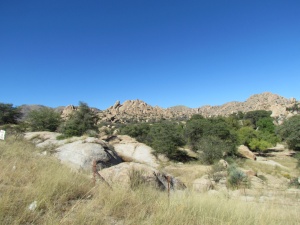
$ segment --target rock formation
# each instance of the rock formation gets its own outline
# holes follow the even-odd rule
[[[153,107],[140,100],[128,100],[121,104],[119,100],[112,106],[98,114],[102,121],[124,123],[134,121],[140,122],[143,121],[153,121],[162,119],[184,119],[188,118],[194,114],[200,114],[205,117],[220,116],[227,116],[234,113],[240,112],[247,112],[255,110],[263,110],[272,111],[272,116],[277,124],[281,124],[284,119],[300,112],[293,110],[293,106],[298,104],[295,98],[287,99],[278,95],[267,92],[253,95],[244,102],[239,102],[235,101],[224,104],[220,106],[212,106],[208,105],[197,108],[190,108],[183,106],[177,106],[164,109],[157,106]]]

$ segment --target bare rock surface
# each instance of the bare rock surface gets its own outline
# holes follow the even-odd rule
[[[104,179],[112,186],[117,185],[125,186],[126,187],[130,187],[131,179],[140,179],[141,182],[157,187],[165,191],[168,187],[168,181],[167,176],[170,180],[170,189],[177,190],[182,190],[187,187],[178,179],[169,174],[163,173],[156,169],[150,166],[144,164],[133,162],[123,162],[123,163],[104,169],[99,172]],[[131,181],[135,182],[136,180]]]
[[[146,164],[153,167],[158,167],[159,165],[158,159],[152,154],[154,150],[150,147],[142,143],[138,142],[133,138],[130,137],[126,135],[119,135],[117,136],[113,136],[107,139],[108,143],[112,145],[117,153],[121,157],[127,161],[132,161]]]
[[[25,138],[35,143],[37,147],[45,148],[46,147],[51,147],[54,154],[62,163],[66,164],[75,169],[92,170],[92,161],[95,160],[100,167],[108,167],[122,162],[122,160],[113,149],[109,148],[108,144],[103,141],[96,138],[88,137],[74,137],[69,139],[61,140],[55,140],[59,133],[45,132],[31,132],[25,134]]]
[[[250,151],[248,147],[244,145],[240,145],[238,148],[238,150],[237,150],[240,155],[244,157],[249,159],[256,160],[256,158],[255,154],[251,151]]]

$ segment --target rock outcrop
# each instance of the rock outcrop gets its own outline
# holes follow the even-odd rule
[[[110,148],[108,144],[103,141],[96,138],[88,137],[74,137],[69,139],[61,140],[56,140],[56,137],[60,134],[51,132],[30,132],[25,134],[25,139],[32,141],[38,147],[50,150],[62,163],[66,164],[75,169],[92,170],[92,161],[96,160],[98,166],[103,168],[119,164],[123,161],[114,150]]]
[[[244,145],[240,145],[237,150],[237,151],[242,157],[254,160],[256,160],[256,158],[255,154],[251,151],[250,151],[248,147]]]
[[[124,123],[134,121],[140,122],[143,121],[153,121],[163,119],[185,119],[195,114],[200,114],[205,117],[220,116],[227,116],[234,113],[240,112],[247,112],[255,110],[263,110],[272,111],[272,116],[277,124],[281,124],[284,119],[291,116],[299,113],[298,111],[292,108],[299,103],[294,98],[288,99],[269,92],[253,95],[244,102],[239,102],[235,101],[224,104],[220,106],[212,106],[208,105],[197,108],[190,108],[183,106],[176,106],[165,109],[157,106],[154,107],[140,100],[127,100],[122,104],[118,101],[106,110],[105,110],[98,114],[102,121]]]
[[[141,183],[145,183],[146,185],[150,185],[158,188],[164,190],[168,189],[168,176],[170,182],[169,182],[171,190],[182,190],[186,188],[183,182],[176,178],[168,174],[163,173],[154,168],[147,165],[133,162],[123,162],[123,163],[98,171],[101,175],[111,186],[120,185],[123,187],[129,187],[136,184],[136,182]]]
[[[154,150],[150,147],[142,143],[138,142],[133,138],[130,137],[126,135],[117,135],[119,136],[114,136],[104,139],[106,141],[111,145],[115,148],[114,149],[121,158],[125,161],[131,161],[146,164],[152,167],[153,167],[157,168],[159,165],[158,161],[154,155],[152,154]]]

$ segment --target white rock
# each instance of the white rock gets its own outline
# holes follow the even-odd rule
[[[28,207],[28,208],[30,211],[34,211],[37,207],[37,201],[35,201],[31,203]]]

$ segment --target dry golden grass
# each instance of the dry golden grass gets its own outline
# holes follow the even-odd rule
[[[272,204],[253,203],[202,194],[186,191],[171,192],[170,200],[166,192],[158,191],[143,184],[133,190],[120,187],[109,188],[101,183],[93,187],[91,181],[86,175],[73,172],[68,168],[60,164],[56,159],[49,156],[42,156],[38,154],[38,150],[32,145],[21,140],[12,140],[0,141],[0,224],[120,224],[142,224],[157,225],[166,224],[170,225],[215,224],[289,224],[300,224],[299,207],[294,206],[290,207]],[[33,201],[37,201],[37,207],[33,212],[27,208]],[[191,165],[187,171],[191,171],[197,169]]]

